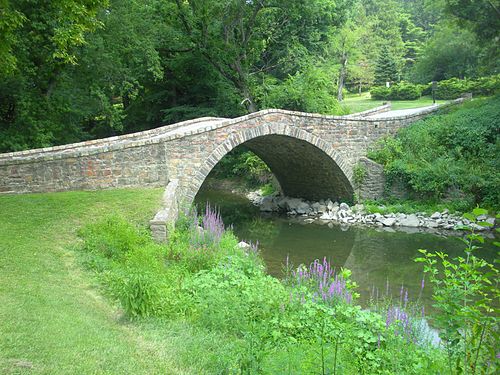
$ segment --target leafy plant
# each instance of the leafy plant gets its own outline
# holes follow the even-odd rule
[[[472,225],[469,233],[463,241],[466,245],[464,258],[460,256],[450,260],[445,252],[437,252],[431,253],[425,250],[419,250],[424,255],[415,261],[424,263],[424,272],[429,275],[429,279],[434,288],[434,306],[438,312],[433,316],[435,324],[440,330],[440,336],[447,353],[449,370],[454,373],[472,374],[484,370],[492,374],[496,372],[497,365],[496,352],[498,344],[498,304],[500,293],[498,286],[499,270],[494,266],[474,254],[480,249],[477,245],[484,242],[484,238],[475,232]],[[463,217],[476,226],[478,216],[487,214],[486,210],[477,207],[472,213],[466,213]],[[480,222],[481,226],[492,226],[486,222]]]

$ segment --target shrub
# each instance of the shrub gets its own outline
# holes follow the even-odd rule
[[[436,99],[456,99],[466,93],[471,93],[476,96],[487,96],[497,94],[500,90],[500,75],[493,75],[495,76],[482,77],[475,80],[463,79],[463,80],[455,78],[438,82],[436,93]]]
[[[389,181],[402,181],[417,197],[427,199],[458,198],[462,203],[467,202],[472,205],[477,204],[486,204],[493,208],[500,207],[500,199],[497,187],[500,181],[498,169],[500,154],[498,146],[500,130],[500,96],[489,99],[477,100],[465,104],[448,113],[432,116],[400,131],[396,138],[387,138],[378,142],[367,156],[384,165]]]
[[[438,82],[436,90],[435,95],[437,99],[454,99],[458,98],[470,90],[469,81],[465,80],[461,80],[456,78],[454,78],[447,80]]]
[[[121,217],[117,216],[110,216],[93,224],[87,226],[81,230],[79,234],[84,240],[83,246],[85,251],[111,259],[117,260],[122,259],[133,249],[146,243],[148,239],[144,234]]]
[[[415,100],[421,97],[422,89],[421,85],[417,85],[406,82],[401,82],[391,87],[391,94],[389,99],[394,100]]]
[[[422,91],[424,87],[421,85],[417,85],[406,82],[400,82],[395,84],[388,88],[383,86],[373,87],[370,90],[371,98],[379,100],[415,100],[421,97]]]
[[[375,86],[370,89],[370,94],[372,99],[381,100],[388,100],[390,96],[391,92],[391,89],[384,86]]]

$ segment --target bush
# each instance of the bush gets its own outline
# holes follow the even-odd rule
[[[436,90],[435,95],[437,99],[455,99],[460,97],[464,94],[468,92],[470,88],[468,80],[462,80],[455,78],[447,80],[438,82]]]
[[[388,100],[391,94],[391,89],[384,86],[375,86],[370,89],[370,94],[372,99],[381,100]]]
[[[416,85],[406,82],[401,82],[391,87],[391,95],[389,99],[394,100],[415,100],[421,97],[422,89],[421,85]]]
[[[488,96],[496,94],[500,91],[500,75],[493,75],[495,76],[483,77],[474,80],[464,79],[462,80],[455,78],[438,82],[436,93],[436,99],[455,99],[460,97],[466,93],[471,93],[475,96]]]
[[[396,137],[380,140],[368,154],[369,157],[384,165],[389,181],[402,180],[419,199],[440,199],[454,195],[462,201],[471,204],[483,204],[495,208],[500,206],[500,199],[497,187],[500,182],[500,175],[498,168],[500,161],[499,137],[500,131],[500,96],[491,99],[477,100],[463,105],[449,113],[432,116],[400,131]]]
[[[421,97],[424,86],[412,84],[407,82],[401,82],[396,84],[395,84],[388,88],[383,86],[373,87],[370,90],[371,98],[379,100],[415,100]]]

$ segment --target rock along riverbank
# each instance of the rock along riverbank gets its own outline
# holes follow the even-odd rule
[[[495,218],[487,215],[478,216],[478,223],[487,222],[493,226],[485,227],[470,221],[460,216],[452,214],[446,210],[428,215],[422,212],[410,214],[400,213],[391,213],[383,215],[379,213],[367,213],[364,206],[360,204],[350,206],[345,203],[334,202],[330,199],[313,202],[298,198],[283,197],[278,195],[263,196],[257,191],[247,193],[247,198],[264,212],[282,212],[308,223],[318,222],[320,224],[327,224],[362,225],[380,227],[390,231],[396,229],[408,232],[417,232],[421,230],[440,231],[452,231],[463,230],[467,226],[477,231],[486,231],[495,225]]]

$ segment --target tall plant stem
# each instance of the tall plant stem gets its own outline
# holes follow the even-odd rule
[[[473,370],[472,374],[474,375],[477,367],[477,364],[479,353],[482,343],[486,329],[486,322],[484,322],[482,326],[481,334],[480,338],[476,352],[476,354],[473,366]]]
[[[337,335],[335,345],[334,358],[334,362],[333,375],[336,375],[337,356],[339,341],[339,335]]]

